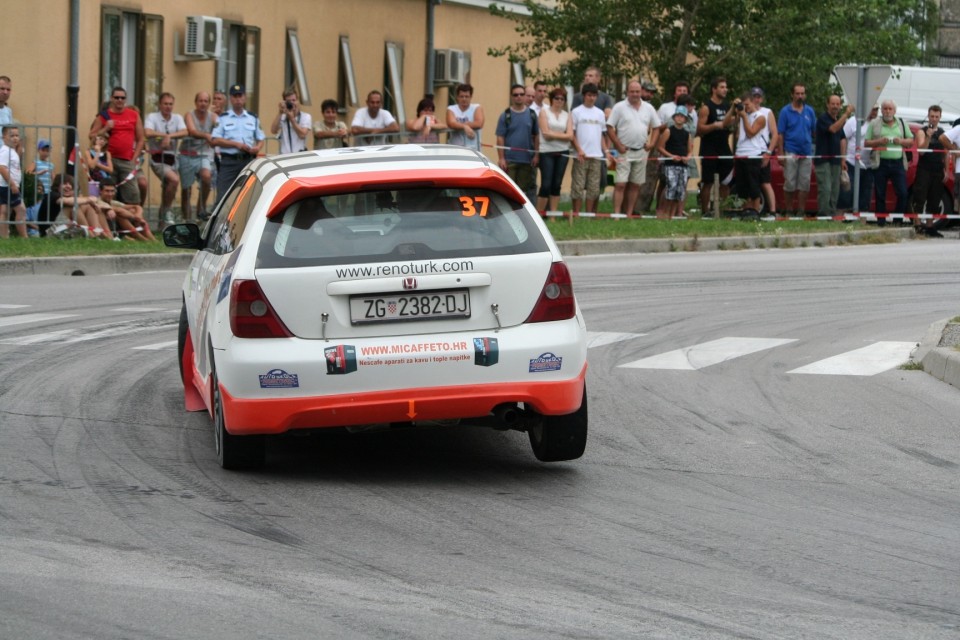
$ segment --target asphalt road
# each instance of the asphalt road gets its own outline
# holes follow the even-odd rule
[[[207,416],[183,412],[174,352],[180,273],[84,277],[4,277],[0,284],[0,638],[326,637],[331,638],[955,638],[960,636],[960,391],[919,371],[901,370],[887,360],[874,375],[824,374],[842,354],[919,341],[930,323],[956,313],[956,244],[915,242],[896,245],[792,250],[570,258],[574,282],[591,331],[589,386],[592,434],[583,460],[546,466],[534,460],[524,435],[461,427],[281,438],[270,444],[266,471],[231,474],[216,467]],[[724,350],[732,344],[758,349],[740,356]],[[663,364],[675,350],[684,356],[670,369]]]

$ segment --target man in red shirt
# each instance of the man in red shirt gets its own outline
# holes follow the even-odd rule
[[[114,169],[114,178],[117,184],[120,200],[126,204],[140,204],[141,194],[135,174],[138,167],[138,161],[144,149],[145,137],[143,123],[138,111],[126,105],[127,94],[123,87],[113,87],[108,108],[99,114],[90,133],[91,139],[98,132],[105,129],[110,133],[108,149],[112,157]]]

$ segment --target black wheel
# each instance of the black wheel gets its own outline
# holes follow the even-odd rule
[[[582,403],[578,411],[566,415],[552,416],[540,415],[527,431],[533,452],[537,459],[544,462],[553,462],[577,459],[583,455],[586,444],[588,429],[588,413],[586,388],[584,388]]]
[[[188,324],[186,312],[185,303],[183,303],[180,315],[178,334],[178,360],[181,379],[182,381],[184,378],[183,358],[188,330]]]
[[[265,437],[261,435],[240,436],[232,435],[226,430],[222,404],[222,400],[216,370],[212,371],[211,377],[213,405],[213,419],[214,441],[218,462],[223,469],[236,470],[258,468],[264,465],[265,459]]]

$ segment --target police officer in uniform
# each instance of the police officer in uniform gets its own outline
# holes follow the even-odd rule
[[[258,117],[244,109],[246,100],[245,89],[242,85],[234,84],[229,89],[231,108],[223,113],[212,133],[212,145],[220,148],[221,162],[217,178],[217,196],[219,201],[245,166],[258,155],[264,143],[265,135],[261,129]]]

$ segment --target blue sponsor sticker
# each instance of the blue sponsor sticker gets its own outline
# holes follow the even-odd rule
[[[563,359],[550,352],[546,352],[529,361],[529,373],[535,373],[553,371],[560,371]]]
[[[273,369],[265,374],[259,375],[260,388],[298,388],[299,384],[298,375],[289,373],[281,369]]]

